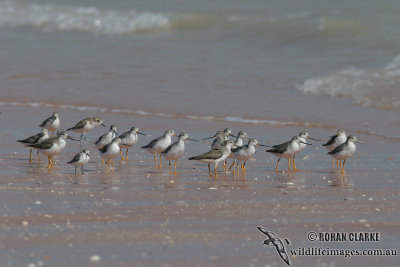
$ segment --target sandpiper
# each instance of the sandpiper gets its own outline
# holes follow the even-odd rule
[[[215,138],[211,146],[211,149],[216,149],[220,148],[224,141],[224,135],[223,131],[217,131],[216,134],[210,137],[204,138],[201,140],[206,140],[208,139]]]
[[[231,136],[235,137],[232,133],[231,129],[227,128],[225,128],[223,132],[224,134],[224,141],[230,140],[229,139],[230,135]]]
[[[226,141],[230,140],[229,138],[230,136],[235,137],[237,137],[232,134],[232,133],[231,129],[227,128],[225,128],[223,132],[223,142],[220,143],[220,147],[224,145],[226,142]],[[227,170],[227,162],[225,158],[223,165],[224,163],[224,171],[226,174]],[[234,144],[232,147],[233,147],[236,145]],[[228,156],[229,158],[229,155]]]
[[[356,150],[356,147],[355,142],[363,144],[365,143],[358,140],[357,140],[355,136],[351,135],[350,134],[347,138],[346,142],[336,147],[336,148],[329,152],[327,154],[336,159],[339,163],[341,170],[342,175],[344,172],[344,166],[346,162],[347,159],[353,156]]]
[[[53,168],[54,168],[54,163],[52,159],[53,155],[55,155],[59,153],[65,148],[66,144],[65,138],[69,138],[70,139],[69,135],[64,131],[59,131],[57,135],[57,136],[49,138],[39,143],[33,144],[29,146],[33,148],[37,149],[42,153],[48,155],[48,169]]]
[[[234,145],[233,145],[231,150],[239,148],[243,146],[243,140],[246,138],[250,138],[246,135],[248,134],[244,131],[239,131],[236,138],[238,138],[234,141]],[[236,160],[233,154],[232,153],[227,157],[234,159],[231,166],[230,165],[229,170],[235,165],[235,162]]]
[[[99,117],[94,117],[90,118],[86,118],[80,121],[74,126],[66,130],[69,131],[71,130],[78,133],[81,133],[80,142],[81,146],[82,144],[82,139],[84,135],[86,141],[86,132],[87,132],[93,129],[98,125],[101,125],[105,127],[105,126],[102,119]]]
[[[29,161],[32,161],[32,150],[34,150],[30,147],[29,146],[34,144],[39,143],[49,138],[49,136],[47,128],[42,128],[41,132],[35,135],[34,135],[22,140],[17,140],[17,142],[19,142],[30,148],[30,152]],[[38,161],[40,161],[39,150],[37,151]]]
[[[162,166],[161,153],[162,152],[171,144],[171,137],[175,135],[174,131],[170,129],[165,131],[163,136],[157,138],[151,141],[148,145],[144,146],[141,147],[146,150],[150,153],[154,155],[155,166],[157,169],[157,167],[161,168]],[[158,167],[157,162],[156,154],[160,154],[160,163]]]
[[[99,137],[98,139],[95,143],[97,149],[101,149],[104,146],[110,143],[115,137],[117,131],[117,127],[115,125],[111,125],[109,131]]]
[[[231,152],[231,148],[234,144],[233,141],[229,140],[227,142],[218,149],[214,149],[210,151],[200,155],[188,158],[190,159],[188,160],[195,160],[200,161],[204,163],[208,163],[209,173],[209,174],[212,178],[213,175],[211,171],[210,165],[214,163],[214,169],[215,177],[217,174],[217,166],[219,162],[223,161],[228,157]]]
[[[121,138],[117,137],[115,137],[112,141],[112,142],[106,145],[100,149],[98,150],[101,152],[101,156],[106,164],[107,164],[107,168],[111,166],[115,167],[115,163],[114,160],[120,152],[120,148],[119,144],[121,143]]]
[[[185,145],[184,142],[188,140],[194,141],[198,140],[190,139],[187,133],[185,132],[181,132],[178,137],[178,141],[172,144],[166,149],[161,153],[164,157],[165,159],[169,161],[170,174],[172,174],[172,168],[171,161],[176,161],[174,162],[175,176],[176,174],[176,167],[177,161],[181,158],[184,153],[185,149]]]
[[[307,139],[313,140],[316,141],[320,141],[320,140],[313,138],[309,136],[308,132],[304,131],[301,131],[298,136],[300,137],[301,142],[299,142],[299,148],[295,154],[293,155],[293,159],[292,161],[294,169],[296,169],[295,158],[295,156],[303,150],[307,145]]]
[[[232,136],[231,129],[227,128],[222,131],[217,131],[215,135],[207,138],[202,139],[204,140],[211,139],[211,138],[215,138],[211,146],[211,150],[220,148],[224,145],[226,141],[228,141],[230,136],[237,137],[233,135]],[[224,159],[224,168],[225,172],[227,171],[226,162]]]
[[[338,129],[336,134],[332,136],[330,136],[330,139],[324,144],[322,145],[326,147],[328,151],[332,151],[334,149],[338,146],[344,143],[347,139],[345,131],[342,129]],[[334,158],[332,158],[332,169],[334,166]],[[339,166],[339,161],[336,161],[337,169]]]
[[[60,126],[60,122],[59,115],[57,112],[54,112],[51,117],[48,118],[43,121],[39,126],[39,127],[44,128],[46,128],[53,136],[55,131],[56,132]]]
[[[145,134],[140,132],[138,128],[136,127],[130,127],[132,128],[128,131],[124,133],[119,136],[121,139],[120,148],[121,148],[120,152],[122,161],[123,160],[128,160],[128,152],[129,148],[130,148],[137,143],[138,139],[138,134],[143,135],[147,135]],[[122,153],[122,148],[126,148],[126,156],[125,159]]]
[[[229,140],[229,136],[237,137],[233,135],[232,136],[231,129],[227,128],[222,131],[217,131],[216,134],[210,137],[202,139],[203,140],[212,139],[210,138],[215,138],[211,146],[211,149],[218,149],[223,145],[225,141]]]
[[[74,158],[66,163],[75,166],[75,175],[77,172],[77,167],[81,166],[81,171],[82,175],[84,174],[83,167],[85,165],[89,162],[90,158],[90,155],[88,150],[86,149],[84,149],[81,151],[73,157]]]
[[[247,136],[247,133],[244,131],[239,131],[236,138],[237,138],[234,142],[234,147],[232,148],[244,146],[243,145],[243,140],[250,137]]]
[[[246,169],[245,165],[247,161],[248,160],[252,158],[256,152],[255,146],[259,146],[268,147],[266,146],[258,143],[257,139],[249,139],[248,144],[240,147],[232,148],[231,153],[234,159],[238,161],[237,168],[237,172],[239,169],[239,162],[241,167],[242,171],[246,171]]]
[[[278,159],[276,166],[276,170],[278,170],[279,162],[281,158],[286,158],[288,161],[288,170],[290,170],[291,169],[292,159],[296,152],[298,151],[299,147],[299,143],[308,144],[303,142],[302,142],[299,136],[294,136],[290,141],[283,143],[282,144],[273,146],[272,149],[267,150],[267,152],[271,153],[275,156],[279,158]],[[296,170],[295,167],[294,170]]]

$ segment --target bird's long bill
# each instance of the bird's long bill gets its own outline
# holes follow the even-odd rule
[[[356,140],[355,142],[363,144],[367,144],[366,143],[362,141]]]
[[[138,134],[146,136],[146,134],[141,132],[137,132]]]
[[[229,134],[229,136],[231,136],[235,138],[236,138],[238,137],[232,134]]]
[[[270,146],[261,144],[257,144],[260,146],[265,147],[272,147]]]
[[[107,126],[103,123],[100,124],[104,127],[105,127]]]
[[[317,139],[310,137],[307,138],[314,141],[322,141],[319,139]]]
[[[81,141],[70,136],[66,137],[70,140],[77,141]]]
[[[302,141],[301,141],[298,142],[306,145],[313,145]]]
[[[196,140],[194,139],[188,138],[188,140],[198,142],[200,140]],[[203,140],[204,140],[204,139],[203,138]]]
[[[206,138],[200,140],[207,140],[215,137],[217,136],[213,136]]]

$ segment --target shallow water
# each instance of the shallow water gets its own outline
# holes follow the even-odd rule
[[[74,168],[65,164],[80,148],[76,142],[69,141],[63,153],[54,157],[56,166],[54,170],[46,170],[47,160],[28,162],[28,150],[15,141],[29,134],[44,117],[51,113],[52,108],[17,106],[10,107],[4,106],[1,113],[0,190],[1,214],[0,255],[7,266],[34,264],[48,266],[73,266],[110,265],[161,266],[165,265],[186,266],[190,263],[200,266],[243,266],[251,264],[258,266],[282,264],[275,251],[262,246],[264,238],[255,227],[261,225],[268,227],[281,237],[289,238],[291,243],[288,249],[313,246],[343,249],[395,249],[399,239],[398,152],[393,139],[361,134],[359,138],[370,140],[368,145],[359,145],[356,155],[347,163],[344,177],[331,168],[331,161],[319,143],[314,142],[297,157],[298,172],[288,172],[286,163],[282,160],[279,173],[275,171],[276,158],[259,148],[254,160],[248,162],[246,175],[219,174],[217,178],[209,178],[206,164],[188,161],[188,157],[204,152],[210,144],[206,142],[188,142],[184,157],[178,161],[178,174],[170,176],[166,161],[162,170],[154,170],[152,155],[138,148],[160,134],[160,128],[172,127],[177,131],[187,130],[192,138],[200,139],[211,134],[222,122],[217,121],[174,118],[105,112],[101,113],[106,124],[116,124],[119,131],[128,130],[133,123],[150,136],[141,137],[138,144],[130,150],[130,162],[118,162],[113,172],[105,170],[93,144],[86,144],[93,157],[85,169],[86,175],[74,174]],[[297,266],[340,266],[344,264],[355,266],[395,266],[397,257],[308,257],[290,257]],[[263,143],[275,144],[286,140],[288,133],[298,133],[303,127],[262,125],[239,122],[224,122],[223,127],[231,127],[234,132],[243,129]],[[337,244],[332,242],[327,244],[308,242],[306,236],[309,231],[380,232],[383,241],[378,243]],[[83,117],[90,115],[93,111],[63,110],[61,123],[67,127]],[[314,128],[311,133],[314,138],[322,138],[330,133],[332,129]],[[87,135],[91,141],[105,129],[97,128]]]
[[[352,131],[361,130],[389,137],[398,137],[400,100],[399,93],[399,32],[398,1],[338,1],[317,1],[308,0],[292,2],[272,1],[192,1],[145,1],[140,3],[99,1],[83,4],[76,1],[19,1],[1,0],[0,5],[0,18],[1,48],[0,99],[2,104],[35,102],[41,105],[56,104],[59,109],[69,106],[104,108],[108,109],[209,118],[214,117],[258,123],[299,122],[334,128],[342,127]]]

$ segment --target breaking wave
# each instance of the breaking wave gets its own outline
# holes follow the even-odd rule
[[[332,74],[306,80],[303,84],[295,86],[301,91],[305,93],[328,95],[334,97],[352,97],[356,103],[368,107],[372,107],[384,109],[400,110],[400,54],[382,68],[372,69],[361,69],[353,67],[347,68]]]
[[[57,31],[78,31],[105,34],[117,34],[152,31],[162,31],[168,29],[171,24],[171,20],[167,15],[162,13],[140,12],[132,10],[128,11],[104,10],[93,7],[74,7],[51,5],[43,5],[13,1],[0,1],[0,27],[8,27],[29,26],[39,28],[46,32]]]

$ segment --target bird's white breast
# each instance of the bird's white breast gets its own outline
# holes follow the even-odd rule
[[[128,148],[136,144],[138,140],[138,137],[136,133],[132,133],[126,136],[126,137],[122,139],[120,146],[123,148]]]
[[[168,152],[169,153],[163,154],[166,159],[169,160],[176,160],[180,158],[183,155],[184,151],[184,142],[181,140],[174,144]]]

